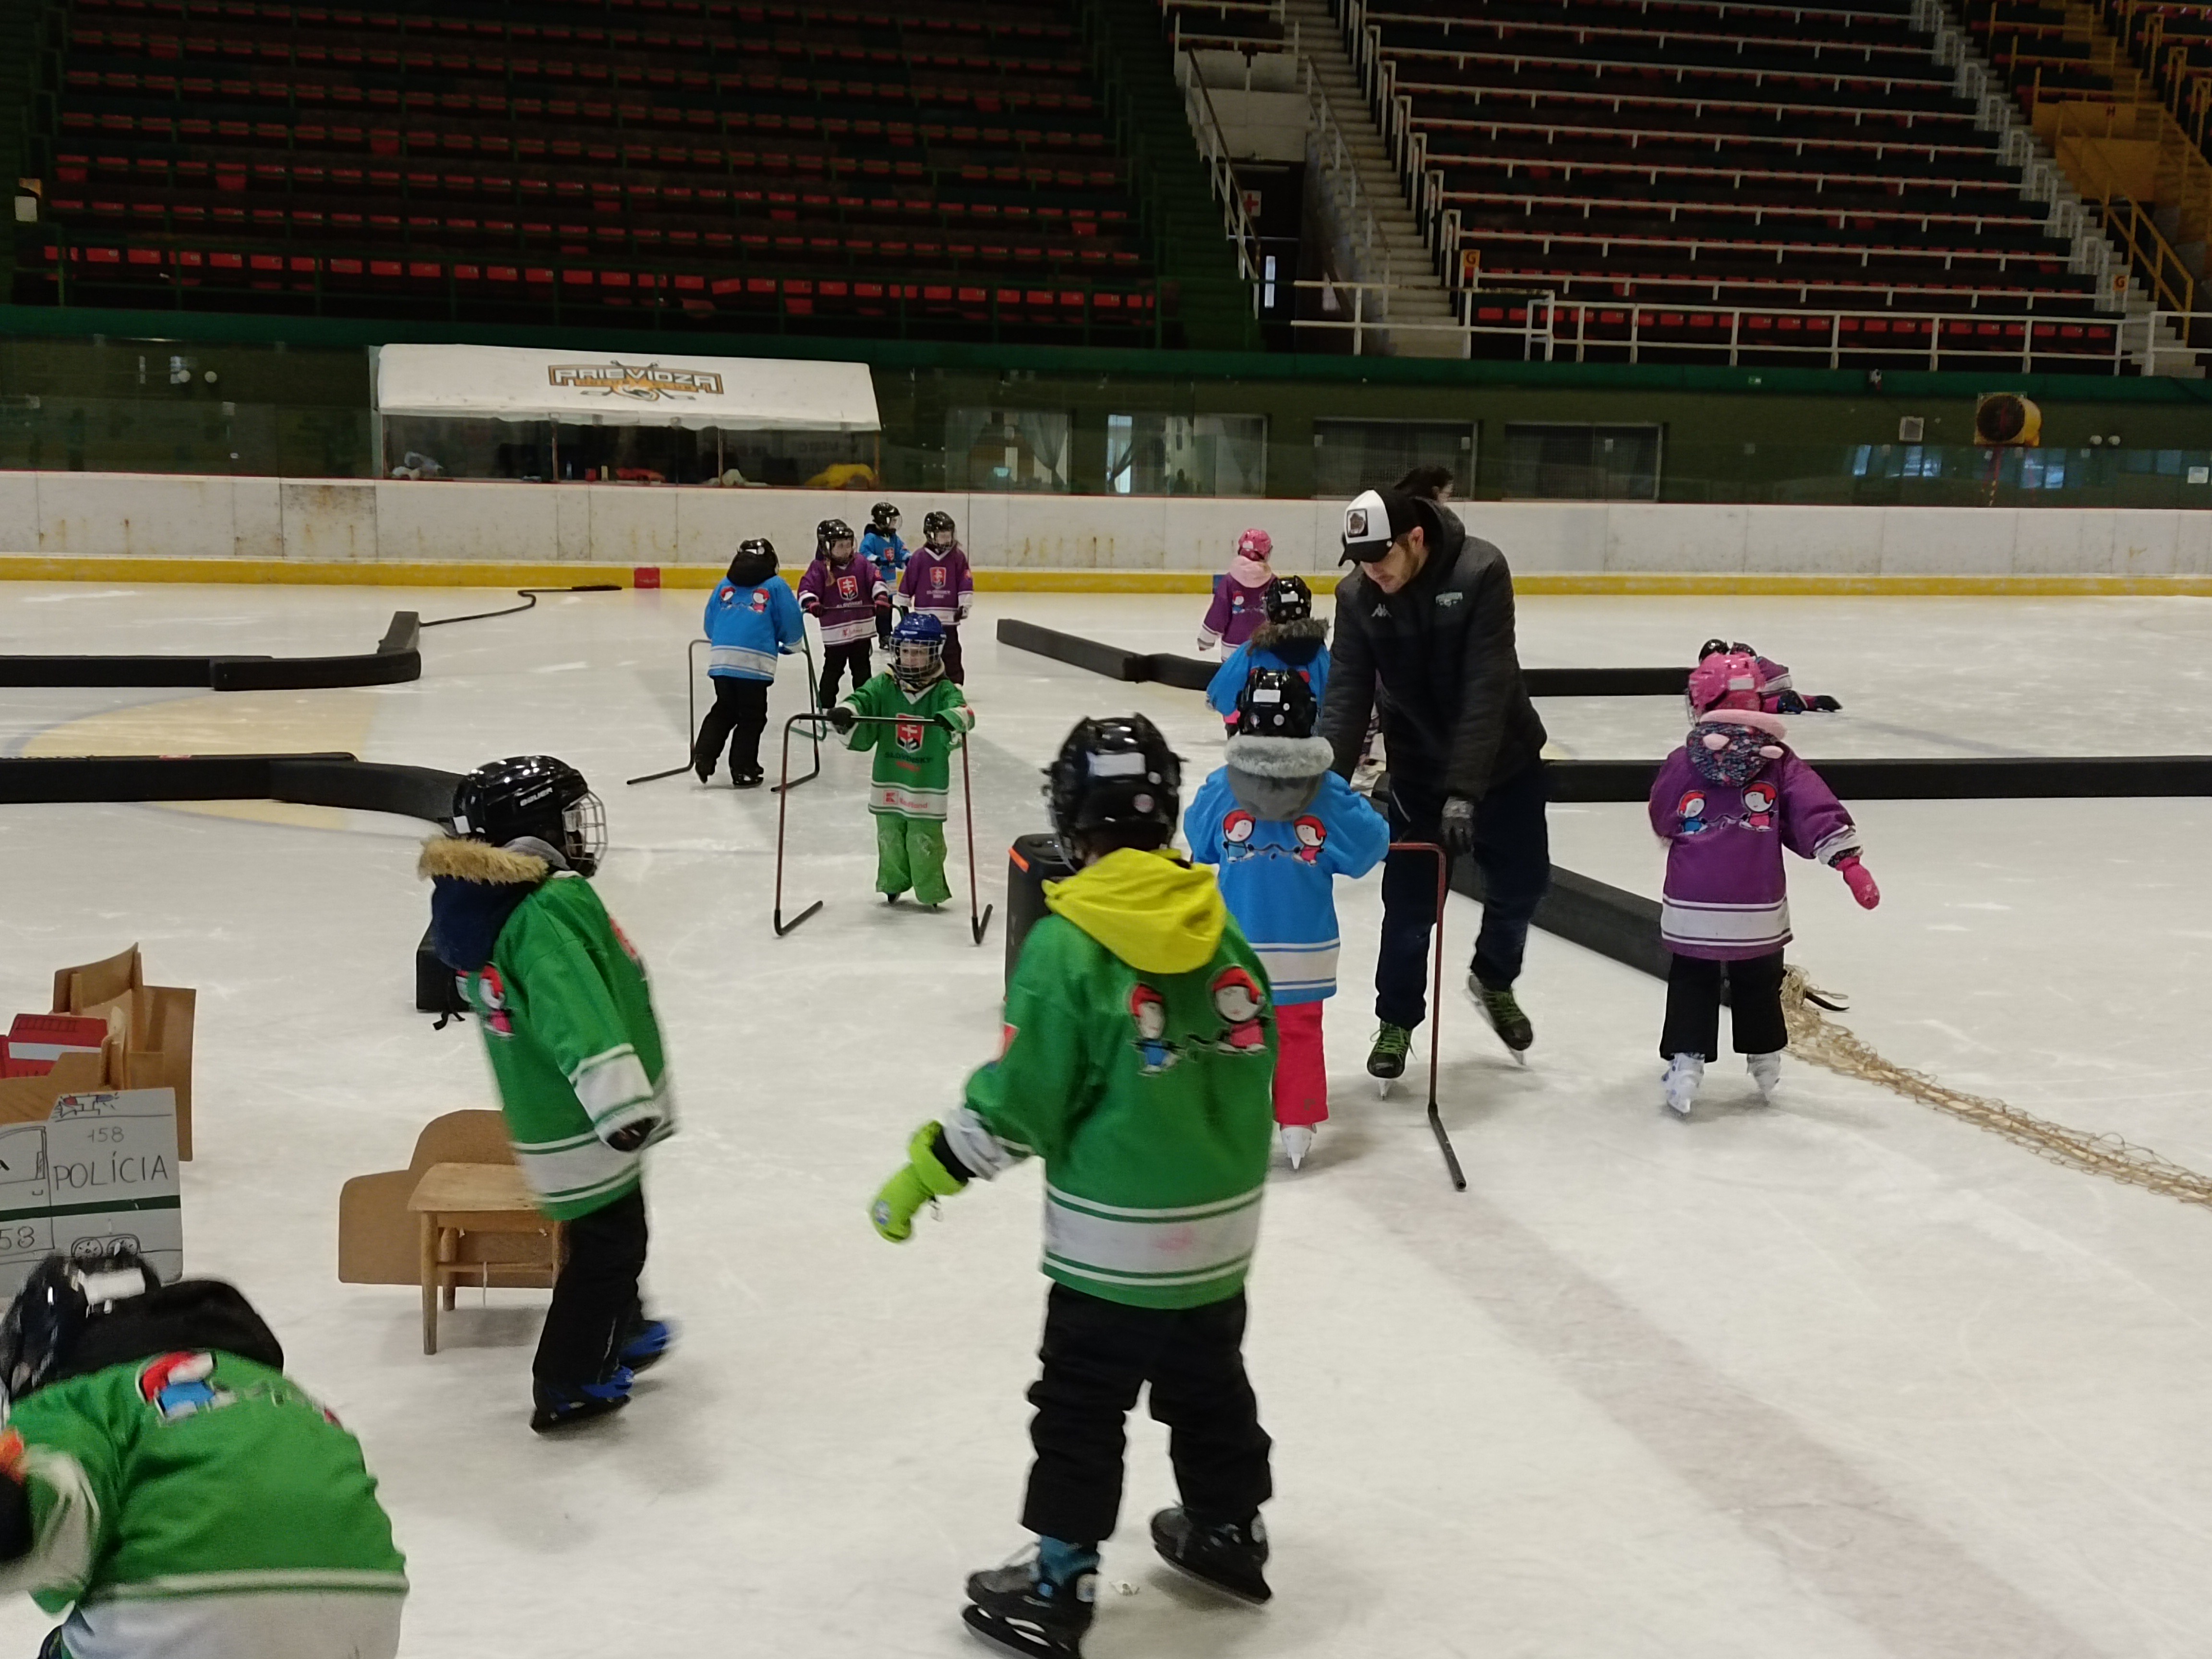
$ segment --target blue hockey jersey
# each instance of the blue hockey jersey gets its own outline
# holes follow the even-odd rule
[[[777,656],[797,648],[804,636],[801,613],[794,593],[781,575],[772,575],[753,586],[740,586],[726,579],[716,587],[706,605],[703,629],[711,646],[708,673],[713,677],[768,681],[775,679]]]
[[[1390,837],[1387,819],[1330,769],[1331,750],[1326,738],[1231,738],[1227,765],[1207,777],[1185,815],[1184,830],[1194,861],[1218,865],[1219,886],[1225,902],[1268,974],[1274,1000],[1280,1004],[1318,1001],[1334,994],[1340,940],[1332,886],[1335,876],[1363,877],[1383,860]]]
[[[872,526],[863,534],[859,544],[859,553],[872,563],[886,586],[895,587],[897,577],[907,563],[908,551],[902,539],[895,532],[887,538]]]

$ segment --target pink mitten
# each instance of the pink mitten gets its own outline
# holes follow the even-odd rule
[[[1834,867],[1844,878],[1856,902],[1863,908],[1870,910],[1879,905],[1881,895],[1875,880],[1862,863],[1857,854],[1851,853],[1837,860]]]

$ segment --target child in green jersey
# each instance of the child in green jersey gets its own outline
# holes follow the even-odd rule
[[[427,842],[418,868],[434,881],[432,946],[456,972],[484,1041],[516,1159],[544,1213],[565,1224],[566,1254],[533,1363],[534,1429],[541,1432],[615,1411],[628,1403],[635,1374],[664,1357],[672,1337],[667,1325],[645,1316],[638,1295],[649,1238],[641,1187],[643,1149],[673,1133],[673,1107],[662,1041],[643,966],[587,880],[605,848],[601,804],[574,768],[542,755],[481,766],[456,791],[453,835]]]
[[[1122,1492],[1124,1419],[1148,1382],[1152,1415],[1167,1424],[1182,1504],[1152,1517],[1152,1540],[1168,1563],[1244,1601],[1265,1601],[1267,1548],[1258,1510],[1271,1494],[1270,1448],[1242,1361],[1245,1275],[1255,1248],[1273,1126],[1271,1084],[1277,1041],[1266,972],[1225,909],[1212,874],[1173,854],[1180,764],[1152,724],[1140,715],[1080,722],[1049,771],[1053,820],[1079,872],[1044,890],[1050,912],[1027,937],[1006,995],[1002,1053],[969,1078],[963,1106],[915,1134],[905,1164],[877,1196],[872,1218],[884,1237],[904,1242],[920,1206],[1035,1155],[1046,1165],[1044,1273],[1052,1279],[1031,1428],[1036,1455],[1022,1523],[1039,1537],[1034,1553],[969,1578],[966,1623],[986,1639],[1045,1659],[1075,1656],[1092,1618],[1099,1542],[1113,1531]]]
[[[0,1322],[0,1389],[5,1389],[7,1430],[0,1437],[0,1589],[27,1591],[48,1614],[74,1609],[41,1650],[46,1659],[389,1659],[396,1654],[407,1586],[404,1564],[356,1438],[283,1373],[283,1352],[264,1322],[233,1286],[208,1279],[162,1285],[133,1249],[118,1243],[92,1257],[46,1257]]]
[[[877,887],[891,902],[911,888],[918,903],[933,909],[951,896],[945,873],[950,763],[955,737],[973,728],[974,718],[959,688],[944,677],[945,629],[934,617],[916,611],[902,619],[892,635],[892,668],[860,686],[827,715],[854,750],[874,750],[870,807],[877,825],[878,857]]]

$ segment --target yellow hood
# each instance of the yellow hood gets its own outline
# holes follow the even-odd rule
[[[1194,971],[1212,959],[1225,926],[1226,911],[1212,871],[1187,865],[1171,853],[1121,848],[1105,855],[1066,880],[1044,885],[1047,907],[1074,924],[1125,963],[1141,971],[1175,974]]]

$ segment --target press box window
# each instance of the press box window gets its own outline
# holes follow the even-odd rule
[[[1656,425],[1615,426],[1513,422],[1505,427],[1504,495],[1508,498],[1619,501],[1656,501],[1661,471],[1663,429]]]
[[[1109,493],[1142,495],[1164,495],[1255,496],[1265,494],[1267,419],[1257,416],[1211,415],[1191,416],[1138,414],[1108,416],[1106,472]]]

